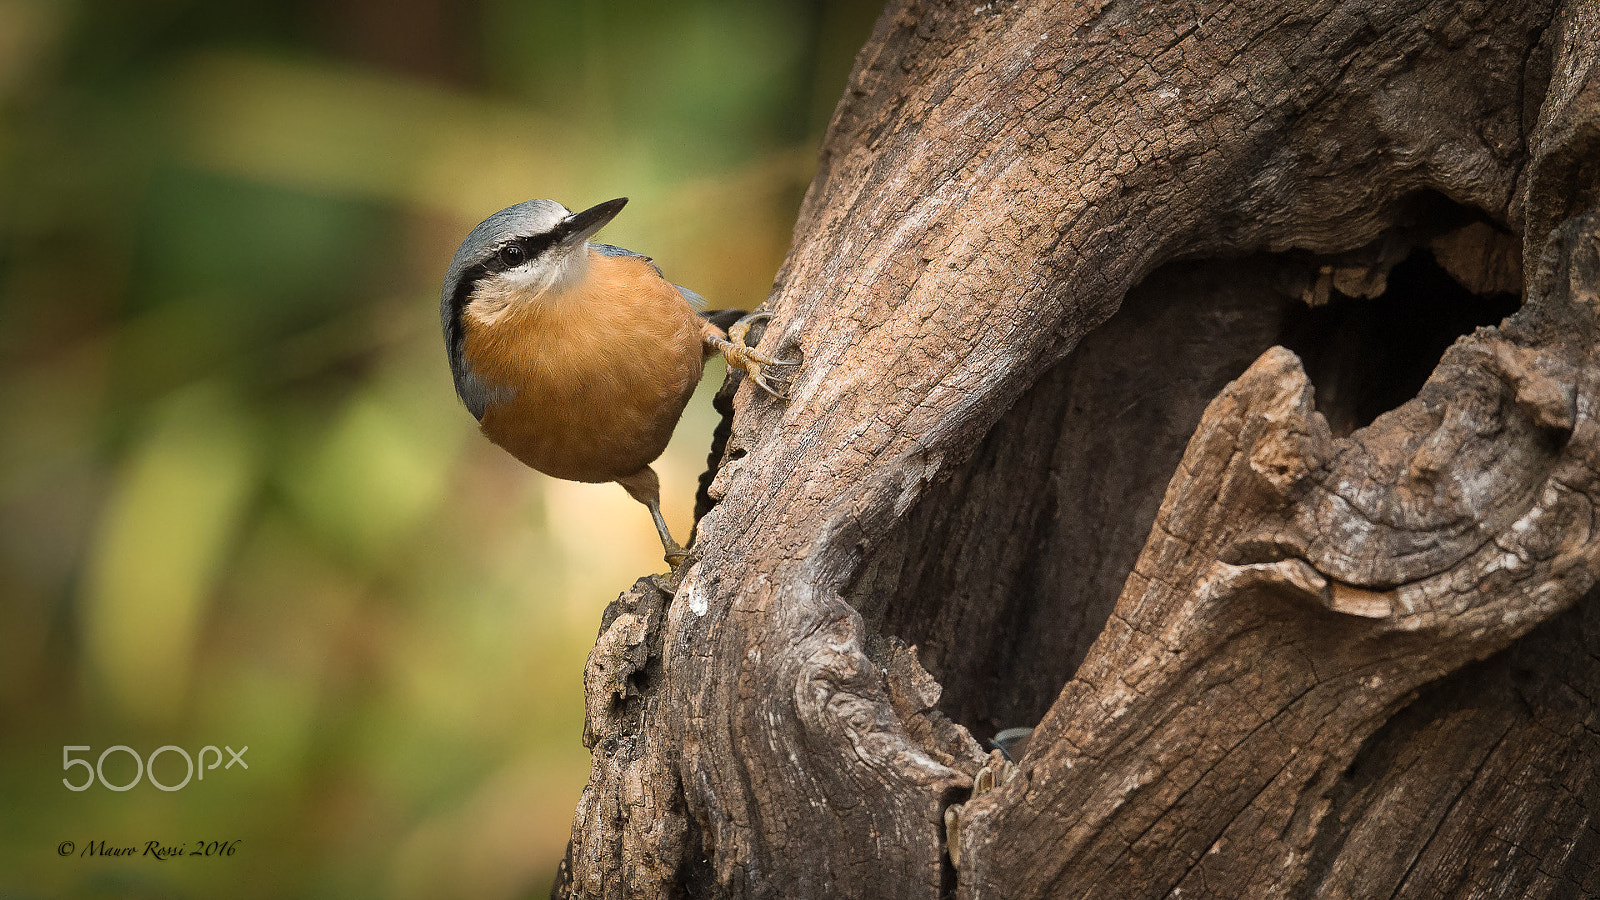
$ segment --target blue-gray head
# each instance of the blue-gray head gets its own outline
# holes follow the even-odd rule
[[[464,357],[464,317],[474,305],[503,305],[512,297],[535,297],[568,279],[580,276],[587,259],[585,251],[588,239],[616,215],[628,201],[620,197],[575,214],[552,199],[534,199],[497,211],[477,225],[458,248],[445,275],[441,296],[440,313],[446,347],[457,393],[476,417],[481,418],[494,392],[474,375]]]

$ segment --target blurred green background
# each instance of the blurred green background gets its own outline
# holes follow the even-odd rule
[[[729,307],[762,301],[784,252],[823,129],[879,8],[875,3],[709,0],[588,4],[505,1],[0,0],[0,897],[542,897],[560,858],[589,760],[581,744],[581,669],[604,606],[639,575],[663,568],[649,516],[617,486],[561,483],[529,471],[483,440],[452,393],[436,319],[439,281],[455,245],[483,215],[533,196],[553,197],[576,209],[623,194],[634,201],[601,238],[656,256],[670,277]],[[177,791],[64,787],[63,746],[93,762],[106,747],[246,747],[247,768],[215,769]],[[713,423],[708,393],[724,374],[715,363],[659,468],[672,529],[683,537]],[[231,857],[82,858],[89,841],[142,848],[151,840],[174,846],[240,840]],[[118,785],[135,777],[133,758],[119,750],[104,760],[104,779]],[[153,767],[164,784],[182,781],[184,761],[169,751]]]

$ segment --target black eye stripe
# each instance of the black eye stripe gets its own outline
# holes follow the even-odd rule
[[[502,272],[535,259],[547,251],[564,236],[565,232],[559,224],[552,232],[516,238],[502,245],[489,257],[467,268],[463,273],[451,298],[451,315],[446,341],[453,353],[459,353],[464,337],[461,321],[464,310],[477,283],[485,277]],[[521,249],[523,259],[519,262],[508,264],[504,258],[504,251],[512,245]]]
[[[547,233],[527,237],[519,238],[517,242],[524,252],[524,259],[529,260],[536,259],[550,249],[560,236],[554,233]]]
[[[558,233],[547,233],[516,238],[499,247],[493,255],[478,266],[473,267],[468,271],[477,277],[504,271],[526,263],[537,258],[549,250],[562,236]]]

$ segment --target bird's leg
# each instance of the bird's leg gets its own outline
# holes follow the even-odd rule
[[[765,368],[771,366],[794,366],[800,364],[801,360],[789,360],[770,357],[746,345],[745,341],[752,324],[770,319],[770,314],[762,312],[746,315],[732,325],[724,338],[716,326],[708,322],[702,326],[702,335],[705,342],[713,351],[721,353],[732,367],[745,371],[762,389],[779,398],[787,398],[786,393],[774,388],[765,378]]]
[[[677,543],[670,533],[660,508],[660,490],[659,479],[651,467],[647,466],[633,475],[617,480],[633,498],[647,506],[663,545],[666,561],[672,569],[670,581],[664,584],[658,582],[669,594],[673,592],[684,568],[692,555],[688,550]]]

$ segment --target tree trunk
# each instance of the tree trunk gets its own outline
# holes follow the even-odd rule
[[[1594,528],[1600,477],[1600,0],[1323,0],[933,4],[902,0],[885,11],[838,108],[773,297],[764,351],[805,357],[787,402],[738,388],[695,545],[702,558],[671,599],[643,580],[609,608],[586,674],[591,771],[556,894],[569,897],[1600,897],[1600,602],[1591,591],[1600,563]],[[981,747],[1000,728],[1037,725],[1016,765]]]

